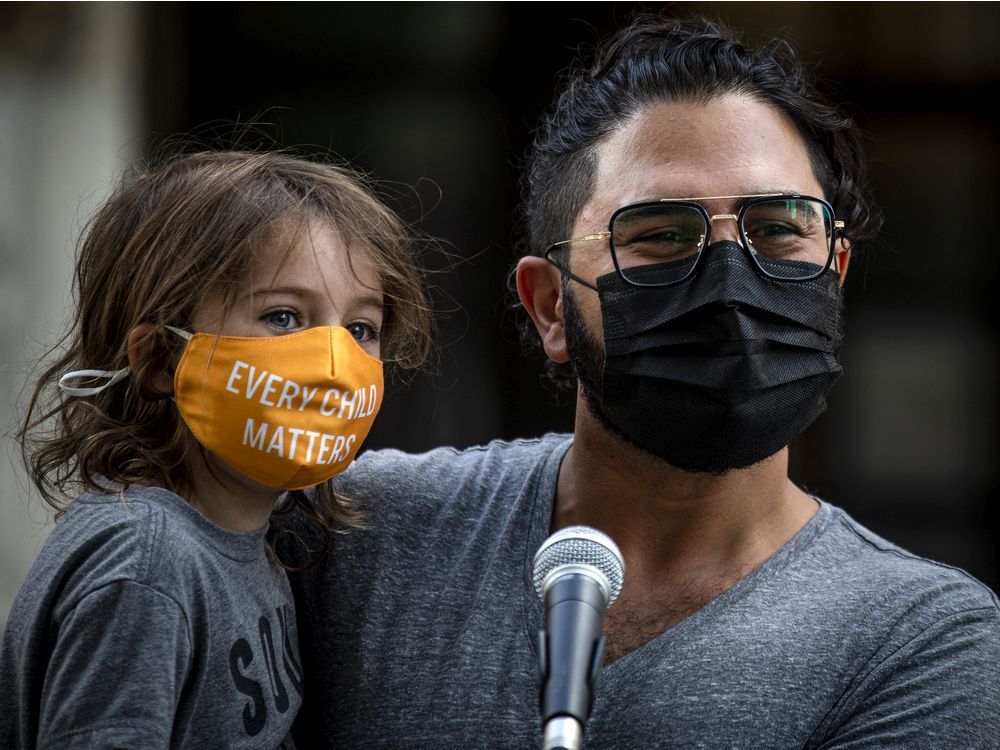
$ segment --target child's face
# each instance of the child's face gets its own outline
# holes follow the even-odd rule
[[[381,282],[364,253],[354,248],[352,254],[337,232],[327,224],[319,221],[311,221],[301,231],[280,233],[260,252],[245,284],[230,310],[224,311],[221,293],[208,298],[196,308],[192,321],[193,330],[235,336],[275,336],[319,326],[340,326],[346,328],[365,351],[375,358],[380,358],[380,332],[383,320],[383,294]]]

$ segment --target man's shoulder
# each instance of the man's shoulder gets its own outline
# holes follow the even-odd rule
[[[818,540],[818,561],[829,573],[830,584],[843,600],[850,599],[869,610],[880,608],[917,627],[969,612],[978,612],[992,620],[1000,615],[1000,604],[995,593],[964,570],[913,553],[889,541],[862,525],[842,510],[829,506],[830,522],[826,531]]]
[[[758,607],[757,615],[783,634],[781,641],[769,643],[769,659],[780,665],[782,649],[807,666],[802,672],[810,681],[810,692],[820,704],[829,705],[809,744],[810,748],[836,737],[867,737],[866,746],[924,746],[925,732],[938,730],[959,718],[984,714],[982,708],[997,697],[986,699],[984,678],[1000,656],[1000,610],[995,593],[964,571],[908,551],[873,532],[838,508],[824,504],[813,536],[801,545],[789,564],[765,584],[765,608]],[[962,742],[946,746],[979,746]]]

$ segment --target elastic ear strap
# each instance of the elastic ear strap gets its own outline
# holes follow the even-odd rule
[[[545,260],[546,260],[559,271],[561,275],[577,282],[595,291],[599,291],[597,287],[574,274],[550,258],[545,256]]]
[[[130,372],[130,366],[114,371],[88,369],[69,372],[61,376],[58,382],[58,387],[66,394],[76,397],[84,397],[96,395],[125,378]],[[98,385],[82,386],[75,386],[70,383],[78,379],[105,379],[107,381]],[[190,340],[193,334],[182,329],[167,325],[167,329],[186,340]]]
[[[185,339],[186,340],[190,340],[193,334],[185,330],[168,325],[163,326],[168,330]]]
[[[129,366],[115,371],[95,370],[83,370],[68,372],[59,378],[58,387],[66,394],[76,397],[85,397],[95,395],[118,382],[127,376],[130,371]],[[94,386],[74,386],[69,384],[71,380],[82,379],[97,379],[106,378],[107,382]]]

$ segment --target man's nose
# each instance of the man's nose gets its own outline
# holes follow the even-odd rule
[[[740,243],[741,240],[738,223],[738,216],[735,214],[718,214],[710,216],[711,230],[711,243],[727,240]]]

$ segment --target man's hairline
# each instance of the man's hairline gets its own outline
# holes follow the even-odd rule
[[[621,119],[592,143],[569,158],[570,168],[580,166],[587,170],[579,186],[584,193],[578,205],[570,208],[571,217],[563,229],[553,229],[551,236],[543,239],[539,247],[531,247],[528,255],[542,256],[546,248],[565,234],[568,239],[584,210],[594,197],[600,156],[599,148],[622,129],[652,107],[662,104],[684,103],[707,104],[731,94],[740,94],[768,106],[789,119],[805,150],[814,176],[823,193],[820,197],[832,202],[832,186],[834,166],[820,144],[807,137],[800,124],[793,116],[757,91],[750,90],[745,86],[734,86],[729,89],[711,92],[703,96],[696,94],[669,97],[665,96],[641,105]]]

